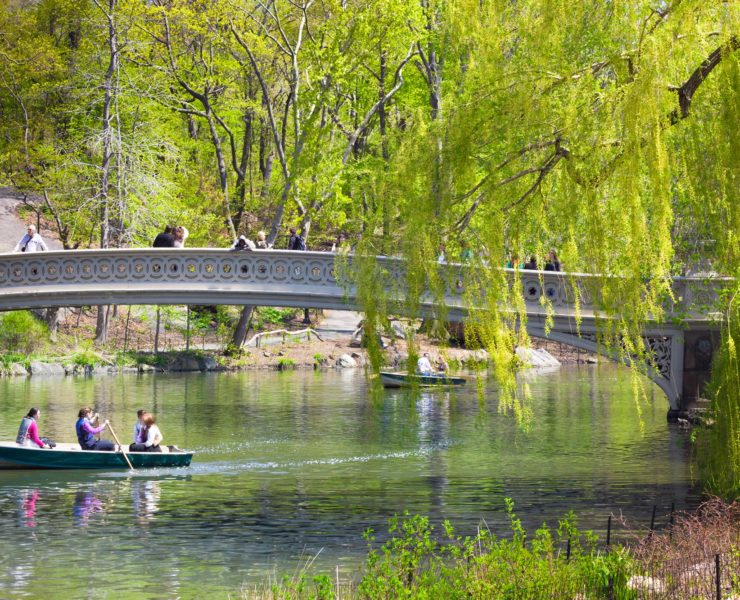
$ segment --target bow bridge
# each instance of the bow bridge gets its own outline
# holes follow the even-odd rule
[[[268,251],[238,252],[226,250],[189,248],[185,249],[127,249],[66,251],[23,254],[0,254],[0,310],[112,304],[217,304],[323,308],[351,310],[359,309],[354,288],[341,282],[335,262],[336,255],[322,252]],[[644,332],[645,340],[655,355],[655,367],[648,374],[665,392],[670,404],[669,416],[674,416],[694,404],[708,377],[712,356],[719,343],[718,325],[708,311],[717,304],[718,290],[726,279],[676,278],[673,285],[676,304],[667,311],[665,323],[652,323]],[[572,291],[573,282],[586,291],[594,275],[522,271],[520,275],[527,314],[527,330],[531,335],[565,343],[595,353],[604,350],[597,345],[598,302],[583,295],[577,312]],[[459,264],[446,266],[449,283],[444,300],[447,320],[460,321],[467,313]],[[391,281],[401,282],[405,278],[403,261],[387,257],[376,257]],[[422,312],[432,312],[439,301],[424,297],[419,305]],[[546,329],[547,309],[551,314],[551,327]],[[549,310],[541,302],[543,295],[548,300]],[[581,319],[580,328],[576,326],[576,313]]]

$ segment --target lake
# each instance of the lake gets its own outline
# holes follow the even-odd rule
[[[472,380],[463,389],[431,391],[371,390],[362,371],[157,374],[76,378],[21,378],[0,380],[0,439],[14,439],[21,418],[32,405],[41,409],[40,433],[58,441],[74,441],[74,423],[80,406],[91,405],[112,423],[120,439],[128,444],[139,407],[155,413],[167,443],[197,451],[188,469],[103,472],[0,471],[1,598],[236,598],[241,587],[293,572],[314,558],[312,570],[356,578],[367,550],[361,533],[371,527],[382,540],[389,517],[406,512],[428,515],[436,525],[449,518],[460,533],[473,533],[481,523],[503,536],[507,534],[504,498],[512,498],[526,528],[553,524],[569,510],[575,511],[581,525],[603,535],[609,514],[622,515],[636,528],[647,528],[654,504],[662,526],[673,503],[677,510],[695,507],[699,497],[691,482],[692,468],[688,435],[665,421],[669,403],[655,385],[652,399],[639,405],[632,397],[629,370],[609,364],[522,373],[531,393],[532,421],[526,430],[498,410],[496,385],[489,379]]]

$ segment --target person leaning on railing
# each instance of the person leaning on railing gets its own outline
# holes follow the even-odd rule
[[[21,252],[29,252],[48,251],[48,247],[36,230],[36,227],[31,223],[27,228],[27,232],[21,239],[12,251],[16,253]]]

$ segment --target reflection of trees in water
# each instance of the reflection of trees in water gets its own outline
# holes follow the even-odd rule
[[[131,482],[131,493],[133,509],[134,514],[139,524],[147,526],[154,516],[159,510],[159,505],[161,492],[160,483],[155,480],[136,480]]]
[[[425,478],[428,486],[430,507],[440,509],[445,503],[445,495],[449,484],[448,477],[448,465],[445,459],[447,455],[444,451],[450,442],[450,393],[441,391],[419,391],[414,394],[416,398],[416,413],[418,425],[417,434],[421,449],[425,454],[428,466]]]

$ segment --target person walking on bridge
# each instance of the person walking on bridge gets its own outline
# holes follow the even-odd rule
[[[35,225],[29,224],[27,228],[27,233],[23,236],[14,249],[14,253],[21,252],[29,252],[48,251],[48,247],[39,234],[37,233]]]
[[[290,236],[288,244],[288,250],[304,251],[307,250],[306,242],[303,236],[298,234],[295,227],[290,227]],[[309,308],[304,308],[304,315],[303,324],[311,324]]]

